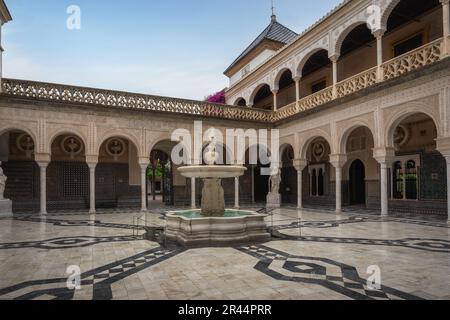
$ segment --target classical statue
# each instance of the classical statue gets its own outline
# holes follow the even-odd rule
[[[282,181],[281,176],[281,170],[278,169],[278,171],[270,177],[269,182],[269,187],[270,193],[275,194],[279,194],[281,181]]]
[[[6,185],[7,177],[5,176],[1,167],[2,162],[0,160],[0,200],[4,200],[4,193]]]

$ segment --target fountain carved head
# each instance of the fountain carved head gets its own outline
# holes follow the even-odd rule
[[[219,158],[219,154],[217,151],[217,145],[216,140],[214,136],[213,136],[211,137],[210,138],[210,142],[206,149],[204,156],[204,160],[207,165],[212,165],[216,164]]]

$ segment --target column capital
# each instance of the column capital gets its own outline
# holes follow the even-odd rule
[[[99,158],[99,156],[97,155],[86,155],[86,163],[91,164],[98,164]]]
[[[377,148],[373,149],[373,157],[378,163],[383,164],[389,163],[392,162],[395,157],[395,149],[393,148]]]
[[[276,95],[277,93],[278,95],[279,89],[280,88],[275,88],[271,90],[272,94]]]
[[[450,1],[450,0],[439,0],[442,5],[449,5]]]
[[[38,162],[37,163],[40,168],[47,168],[50,163],[50,162],[43,161],[40,161]]]
[[[343,154],[333,154],[331,155],[330,156],[330,163],[336,168],[342,168],[345,164],[347,161],[347,155]]]
[[[308,165],[308,161],[305,159],[295,159],[293,162],[294,168],[298,171],[303,171]]]
[[[47,163],[47,164],[51,162],[51,155],[49,154],[40,153],[36,153],[34,157],[36,162],[39,163]]]
[[[301,80],[302,76],[301,75],[297,75],[292,78],[294,81],[295,82],[299,82]]]
[[[340,56],[340,54],[338,53],[336,53],[330,56],[329,57],[330,60],[334,63],[336,63],[338,60]]]
[[[146,169],[150,164],[150,159],[146,157],[140,157],[138,160],[138,164],[140,165],[141,169]]]
[[[373,34],[375,38],[380,39],[383,37],[386,31],[385,29],[378,29],[376,30],[375,30],[371,33]]]

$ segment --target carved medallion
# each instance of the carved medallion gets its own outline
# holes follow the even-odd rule
[[[106,152],[116,160],[126,152],[126,146],[125,142],[121,139],[117,138],[112,138],[107,142],[106,147]]]
[[[325,145],[321,142],[317,142],[316,144],[315,142],[312,148],[312,151],[314,159],[318,162],[318,161],[322,160],[323,156],[325,155],[326,149]]]
[[[25,153],[27,158],[31,158],[34,152],[35,146],[34,142],[31,136],[26,133],[23,133],[18,136],[16,140],[16,145],[17,147],[20,151]]]
[[[75,156],[79,155],[83,150],[83,144],[79,138],[75,136],[68,136],[61,141],[61,149],[64,153],[69,155],[71,159],[75,158]]]
[[[394,135],[394,143],[396,148],[398,148],[404,146],[409,141],[410,135],[410,131],[407,127],[403,125],[399,125],[396,129]]]

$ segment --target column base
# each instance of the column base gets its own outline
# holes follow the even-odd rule
[[[7,199],[2,199],[4,200],[0,200],[0,217],[13,217],[12,205],[12,201]]]
[[[89,213],[91,215],[95,215],[96,214],[96,210],[90,210]]]

